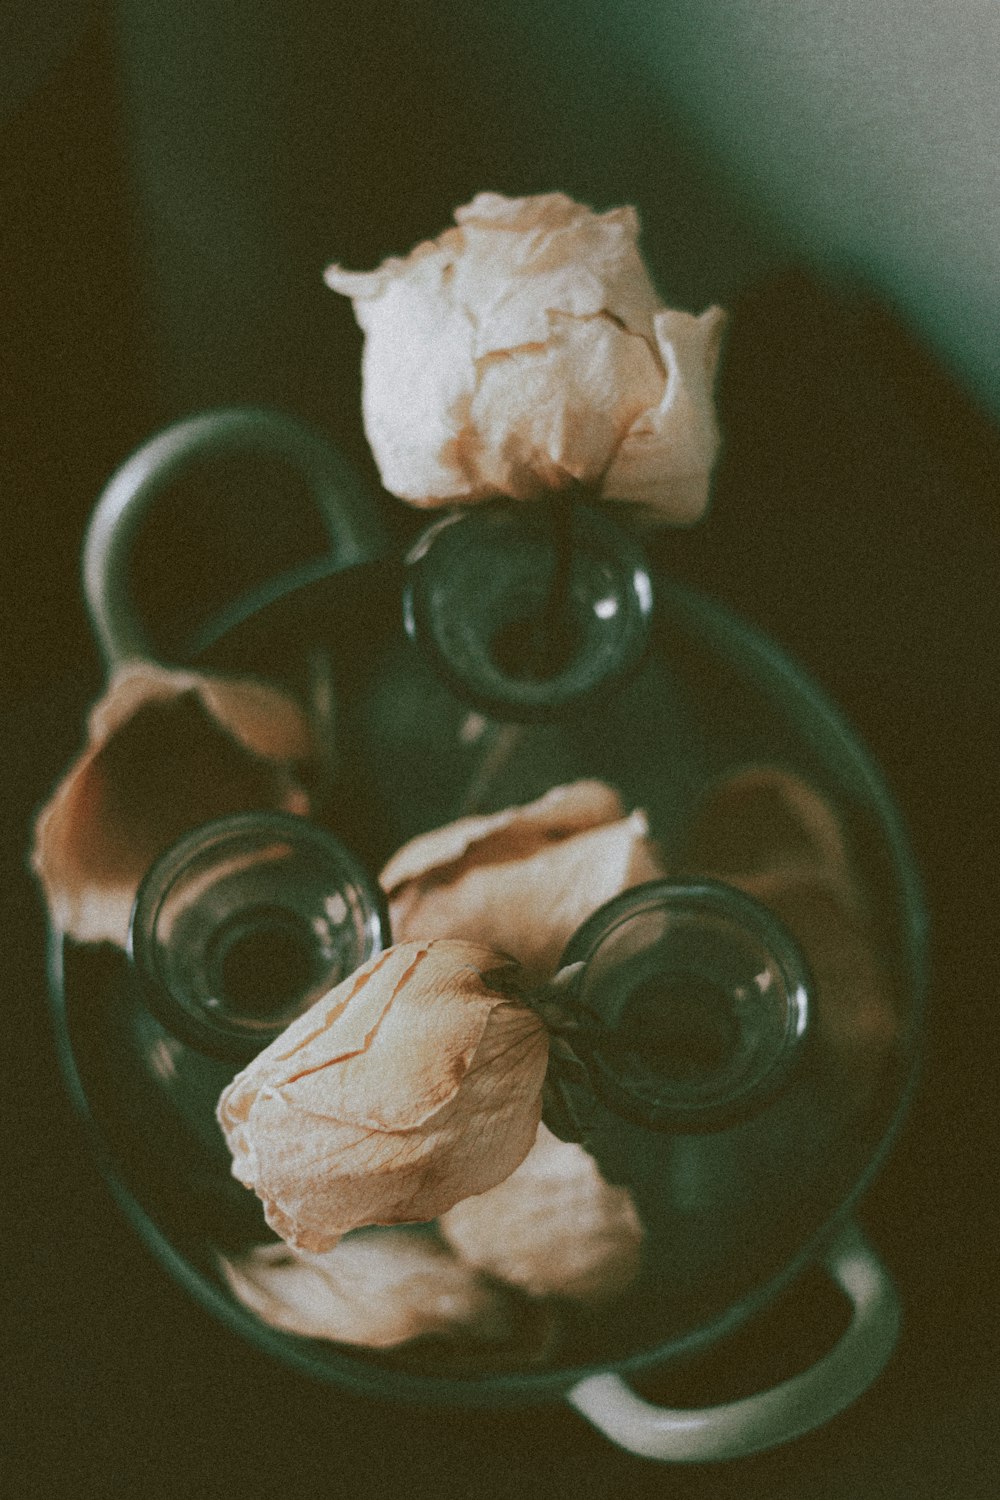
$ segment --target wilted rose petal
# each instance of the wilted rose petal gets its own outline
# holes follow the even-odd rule
[[[881,958],[869,924],[845,908],[833,889],[822,881],[783,880],[774,875],[766,879],[749,877],[738,881],[742,888],[772,909],[796,939],[806,956],[815,984],[818,1001],[815,1018],[816,1034],[830,1043],[847,1065],[864,1069],[880,1065],[900,1033],[899,987]]]
[[[478,362],[478,377],[458,449],[467,467],[474,467],[478,483],[491,493],[525,500],[573,481],[596,487],[608,466],[608,455],[616,449],[639,416],[652,408],[663,392],[663,371],[646,338],[626,331],[606,313],[584,318],[550,311],[545,343],[489,353]]]
[[[213,818],[246,809],[267,808],[302,814],[309,811],[309,796],[296,779],[297,769],[315,754],[305,713],[284,693],[254,680],[217,678],[136,661],[118,669],[88,717],[88,743],[37,818],[32,859],[55,927],[80,941],[125,943],[135,891],[147,869],[182,833]]]
[[[559,193],[521,198],[485,192],[455,212],[456,225],[403,258],[393,257],[372,273],[350,273],[335,265],[326,272],[327,285],[351,298],[364,333],[363,398],[365,429],[386,488],[421,507],[505,497],[532,498],[577,481],[588,485],[604,498],[634,503],[660,521],[689,524],[704,511],[718,439],[712,392],[725,315],[716,307],[698,317],[664,308],[638,251],[638,216],[630,206],[599,214]]]
[[[862,893],[850,860],[840,820],[830,804],[801,777],[775,767],[761,766],[739,771],[713,789],[688,834],[686,862],[699,874],[714,874],[723,881],[730,875],[759,878],[766,885],[769,879],[825,882],[847,910],[857,911],[862,907]]]
[[[585,781],[554,789],[533,803],[481,817],[468,817],[410,841],[389,861],[379,878],[389,900],[392,930],[400,938],[462,937],[483,942],[513,957],[535,977],[552,973],[570,936],[595,909],[628,887],[661,876],[663,871],[643,813],[637,811],[625,817],[618,794],[602,783]]]
[[[516,972],[509,960],[477,942],[399,943],[365,965],[298,1018],[229,1085],[220,1098],[218,1116],[233,1155],[233,1174],[262,1198],[268,1223],[289,1243],[308,1250],[327,1250],[345,1233],[359,1226],[430,1220],[470,1193],[481,1192],[507,1177],[528,1153],[537,1132],[548,1053],[547,1034],[539,1018],[516,998]]]
[[[719,445],[713,388],[726,319],[723,311],[715,306],[697,317],[667,309],[654,315],[655,338],[667,379],[658,403],[636,418],[619,446],[602,483],[602,492],[609,497],[622,497],[640,509],[645,520],[691,524],[699,519],[706,508],[712,461]],[[664,484],[664,473],[670,474],[669,489]]]
[[[850,1066],[876,1066],[899,1033],[898,989],[880,956],[873,933],[865,891],[851,861],[840,820],[828,802],[803,779],[779,768],[761,767],[739,772],[719,785],[706,800],[687,838],[683,863],[690,871],[731,884],[762,902],[783,921],[803,951],[814,980],[818,1002],[815,1020],[818,1035],[828,1040]]]
[[[494,1342],[511,1336],[513,1310],[504,1294],[434,1238],[416,1229],[358,1230],[324,1253],[311,1253],[280,1244],[262,1245],[241,1256],[220,1257],[220,1267],[234,1296],[270,1326],[307,1337],[385,1349],[430,1334]]]
[[[474,1266],[535,1296],[557,1295],[589,1303],[604,1301],[623,1291],[638,1273],[643,1230],[627,1188],[606,1183],[592,1157],[580,1145],[560,1141],[542,1125],[532,1150],[510,1177],[493,1189],[457,1204],[440,1221],[441,1232],[461,1257]]]

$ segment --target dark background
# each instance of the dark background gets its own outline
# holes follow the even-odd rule
[[[996,1287],[998,1102],[996,705],[1000,648],[1000,437],[995,426],[869,286],[800,263],[738,184],[724,179],[652,91],[595,55],[580,87],[569,92],[548,57],[517,46],[517,10],[465,38],[457,5],[373,6],[334,25],[316,7],[291,5],[280,27],[269,5],[147,7],[41,6],[49,28],[41,40],[15,6],[10,58],[25,60],[0,113],[0,672],[5,1045],[2,1101],[4,1342],[0,1493],[33,1495],[642,1496],[983,1497],[997,1493],[1000,1302]],[[935,929],[925,1078],[903,1135],[862,1216],[899,1280],[907,1317],[901,1346],[873,1392],[827,1428],[781,1451],[719,1468],[666,1470],[617,1454],[565,1409],[477,1416],[378,1406],[308,1384],[236,1342],[169,1283],[116,1214],[81,1141],[58,1079],[44,1005],[42,912],[23,864],[31,816],[79,742],[79,708],[100,682],[77,585],[82,528],[102,484],[131,449],[165,420],[220,402],[267,401],[313,420],[343,447],[376,486],[358,417],[358,338],[348,306],[321,287],[327,260],[365,267],[442,229],[455,206],[484,186],[517,193],[559,188],[602,207],[633,200],[643,214],[649,258],[667,301],[694,309],[722,300],[732,313],[718,400],[727,441],[708,522],[658,542],[662,564],[719,596],[788,645],[844,707],[884,766],[911,829]],[[216,493],[183,495],[152,535],[135,579],[162,629],[212,584],[221,557],[234,580],[260,571],[261,526],[271,560],[306,546],[294,500],[243,474]],[[821,1282],[810,1279],[734,1348],[660,1386],[668,1399],[722,1399],[752,1370],[769,1379],[818,1352],[837,1325]],[[401,531],[406,519],[383,497],[384,514]]]

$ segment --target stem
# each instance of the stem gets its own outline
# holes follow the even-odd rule
[[[544,602],[529,616],[512,621],[499,632],[495,642],[495,659],[512,676],[538,681],[556,677],[564,671],[577,652],[578,642],[572,607],[572,588],[575,538],[574,507],[579,487],[574,485],[546,500],[544,519],[553,556],[552,570]]]
[[[554,497],[549,503],[549,524],[554,556],[554,564],[549,596],[541,613],[541,628],[544,643],[550,662],[560,665],[572,649],[572,625],[570,603],[573,557],[573,499],[571,490]]]

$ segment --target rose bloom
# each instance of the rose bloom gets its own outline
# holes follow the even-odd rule
[[[541,1114],[541,1096],[548,1060],[548,1037],[541,1019],[517,999],[517,970],[509,959],[476,942],[401,942],[367,963],[300,1016],[232,1081],[219,1099],[218,1118],[233,1155],[233,1174],[261,1198],[268,1224],[292,1246],[313,1251],[329,1250],[344,1233],[361,1226],[431,1220],[468,1195],[493,1187],[519,1166],[534,1142]]]
[[[571,933],[599,907],[627,888],[664,874],[661,857],[640,810],[627,815],[617,792],[599,781],[582,781],[554,788],[532,803],[465,818],[410,841],[389,862],[379,878],[389,900],[393,931],[399,936],[475,936],[514,956],[536,982],[552,976]],[[542,1124],[523,1164],[497,1186],[461,1201],[441,1218],[440,1228],[455,1252],[472,1265],[537,1297],[553,1295],[584,1303],[601,1303],[620,1293],[638,1274],[643,1230],[627,1188],[607,1183],[593,1158],[581,1144],[560,1141]]]
[[[365,430],[386,488],[411,503],[428,507],[505,497],[528,500],[579,482],[603,498],[632,503],[652,520],[685,525],[698,519],[707,506],[710,476],[719,441],[712,392],[725,314],[714,306],[698,317],[662,305],[637,248],[638,218],[631,206],[599,214],[559,193],[514,199],[483,192],[455,213],[456,227],[367,273],[331,266],[325,274],[329,287],[350,297],[365,338],[362,369]]]
[[[140,881],[154,860],[189,829],[228,813],[261,808],[307,815],[311,802],[297,775],[315,755],[314,741],[304,711],[282,692],[256,680],[215,677],[133,661],[117,669],[89,715],[87,745],[60,782],[36,820],[32,864],[44,891],[53,926],[80,941],[125,944],[132,907]]]

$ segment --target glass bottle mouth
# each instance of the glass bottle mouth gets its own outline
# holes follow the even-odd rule
[[[643,551],[637,540],[591,505],[556,495],[551,501],[485,505],[446,516],[424,532],[406,558],[403,607],[406,632],[425,651],[438,672],[463,699],[491,717],[530,723],[581,705],[638,663],[648,641],[654,593]]]
[[[578,1025],[572,1043],[586,1066],[594,1093],[614,1112],[649,1129],[697,1132],[726,1128],[758,1112],[786,1080],[809,1029],[812,990],[802,954],[785,928],[764,905],[733,888],[714,882],[682,884],[662,879],[630,889],[595,912],[570,940],[561,966],[583,965],[571,982],[569,1005]]]
[[[388,942],[388,924],[381,892],[352,854],[327,832],[294,815],[252,812],[222,818],[191,831],[167,850],[148,871],[135,898],[127,952],[148,1008],[169,1032],[206,1054],[241,1064],[249,1061],[307,1007],[380,950]]]

